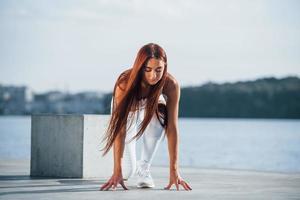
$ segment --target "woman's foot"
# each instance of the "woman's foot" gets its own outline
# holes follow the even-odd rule
[[[155,185],[149,170],[148,171],[142,174],[138,174],[138,178],[137,185],[138,188],[151,188],[155,187]]]
[[[148,163],[144,161],[138,161],[137,165],[137,169],[136,174],[138,178],[137,183],[137,187],[140,188],[151,188],[155,187],[155,185],[150,172],[150,167],[149,163]]]

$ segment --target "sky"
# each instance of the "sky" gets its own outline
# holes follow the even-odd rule
[[[56,0],[0,0],[0,84],[9,85],[26,85],[35,92],[44,92],[52,90],[57,90],[73,92],[92,91],[110,92],[113,88],[115,80],[122,71],[131,67],[138,51],[142,46],[150,42],[156,43],[163,47],[168,57],[168,70],[180,83],[181,87],[199,85],[210,81],[219,83],[241,81],[273,76],[279,78],[287,76],[300,76],[300,1],[294,0],[157,0]]]

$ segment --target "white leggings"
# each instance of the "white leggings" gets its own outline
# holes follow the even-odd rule
[[[141,157],[139,161],[139,165],[137,165],[136,146],[137,138],[129,142],[137,133],[139,129],[139,126],[143,120],[145,112],[145,107],[146,99],[144,100],[140,100],[139,104],[140,104],[138,111],[129,113],[130,118],[127,121],[125,145],[122,161],[122,168],[123,178],[127,179],[131,177],[136,173],[137,167],[142,166],[144,170],[149,170],[154,156],[156,152],[157,148],[163,137],[164,129],[157,118],[155,114],[146,128],[141,137],[142,141]],[[164,97],[160,94],[159,101],[161,103],[166,104]],[[111,104],[111,112],[112,110],[112,106],[113,98]]]

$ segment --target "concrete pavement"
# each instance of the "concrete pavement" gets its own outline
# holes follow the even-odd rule
[[[152,167],[152,175],[155,181],[156,187],[153,189],[139,189],[135,187],[136,177],[126,182],[130,190],[125,191],[120,187],[115,191],[98,191],[99,186],[103,184],[105,180],[95,178],[83,179],[49,178],[33,178],[29,176],[30,166],[30,160],[0,160],[0,199],[8,200],[12,199],[16,200],[21,199],[61,199],[65,200],[74,199],[95,199],[99,200],[112,199],[149,199],[153,200],[158,199],[199,199],[203,200],[208,199],[220,199],[224,200],[229,199],[231,200],[236,199],[262,199],[266,200],[271,199],[300,199],[300,174],[288,174],[235,170],[211,169],[181,168],[180,171],[183,178],[191,184],[193,191],[185,191],[181,188],[180,192],[174,189],[170,191],[163,190],[163,187],[167,185],[168,181],[168,168],[164,167]]]

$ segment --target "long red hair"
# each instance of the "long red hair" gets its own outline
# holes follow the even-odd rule
[[[165,128],[167,127],[167,110],[165,104],[158,104],[159,97],[162,92],[165,82],[167,74],[167,57],[165,52],[158,44],[150,43],[143,46],[138,52],[132,68],[127,70],[121,74],[118,78],[114,87],[113,93],[113,98],[115,94],[116,87],[118,87],[125,92],[122,96],[118,105],[116,105],[114,98],[113,99],[113,107],[111,116],[109,124],[103,141],[106,141],[106,146],[101,150],[104,150],[103,156],[109,151],[113,144],[116,138],[120,134],[126,134],[126,132],[129,127],[126,127],[129,113],[134,109],[138,107],[139,100],[141,89],[141,83],[143,76],[145,67],[149,59],[153,58],[160,59],[164,61],[165,65],[162,77],[156,84],[150,86],[150,92],[147,97],[147,101],[145,109],[145,116],[142,122],[139,127],[137,134],[131,139],[140,138],[151,120],[154,114],[155,114],[162,126]],[[126,86],[122,88],[121,84]]]

